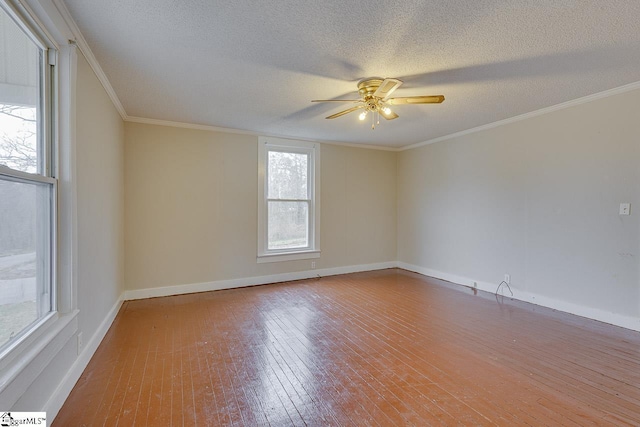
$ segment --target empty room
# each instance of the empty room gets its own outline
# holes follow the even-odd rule
[[[339,1],[0,0],[0,425],[99,426],[454,426],[640,426],[640,2],[634,1]]]

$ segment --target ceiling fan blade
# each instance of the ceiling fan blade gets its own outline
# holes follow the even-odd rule
[[[391,98],[386,101],[389,105],[419,104],[423,104],[442,103],[445,99],[443,95],[436,95],[434,96],[421,96],[405,97]]]
[[[403,82],[397,79],[390,78],[386,78],[380,85],[376,91],[374,92],[373,96],[381,98],[384,100],[390,96],[392,92],[396,90]]]
[[[359,105],[348,109],[326,117],[326,119],[333,119],[352,112],[365,107],[365,105]]]
[[[398,118],[399,116],[395,112],[391,111],[388,112],[390,113],[385,113],[384,110],[380,110],[380,114],[383,117],[388,120],[392,120]]]
[[[334,99],[332,100],[313,100],[310,102],[352,102],[350,103],[362,102],[362,99],[350,100]]]

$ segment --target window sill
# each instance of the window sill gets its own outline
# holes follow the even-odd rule
[[[26,390],[29,386],[63,348],[78,328],[77,318],[78,310],[71,313],[62,315],[55,312],[43,321],[38,328],[34,329],[32,333],[27,335],[26,339],[4,353],[0,364],[2,371],[0,378],[0,400],[10,408]]]
[[[307,259],[319,258],[321,251],[317,250],[310,251],[305,251],[284,253],[274,254],[265,254],[257,256],[257,263],[268,263],[277,262],[298,260]]]

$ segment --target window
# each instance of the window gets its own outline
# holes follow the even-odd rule
[[[259,154],[258,257],[258,262],[267,262],[314,258],[318,258],[320,253],[319,239],[320,207],[319,193],[320,171],[320,145],[316,143],[259,137]]]
[[[51,115],[53,66],[49,65],[49,49],[21,19],[17,12],[5,3],[0,1],[0,99],[0,355],[4,355],[55,311],[54,265],[56,181],[53,174],[52,161],[52,124]]]

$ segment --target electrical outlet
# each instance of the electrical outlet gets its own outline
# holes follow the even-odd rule
[[[505,274],[504,277],[504,282],[507,282],[505,283],[510,284],[510,274]]]
[[[316,263],[317,262],[313,261],[311,263],[311,268],[314,269],[316,268]]]
[[[620,206],[619,211],[619,215],[630,215],[630,203],[621,203]]]
[[[81,332],[79,332],[77,336],[77,353],[79,356],[82,351],[84,344],[83,337],[83,333]]]

